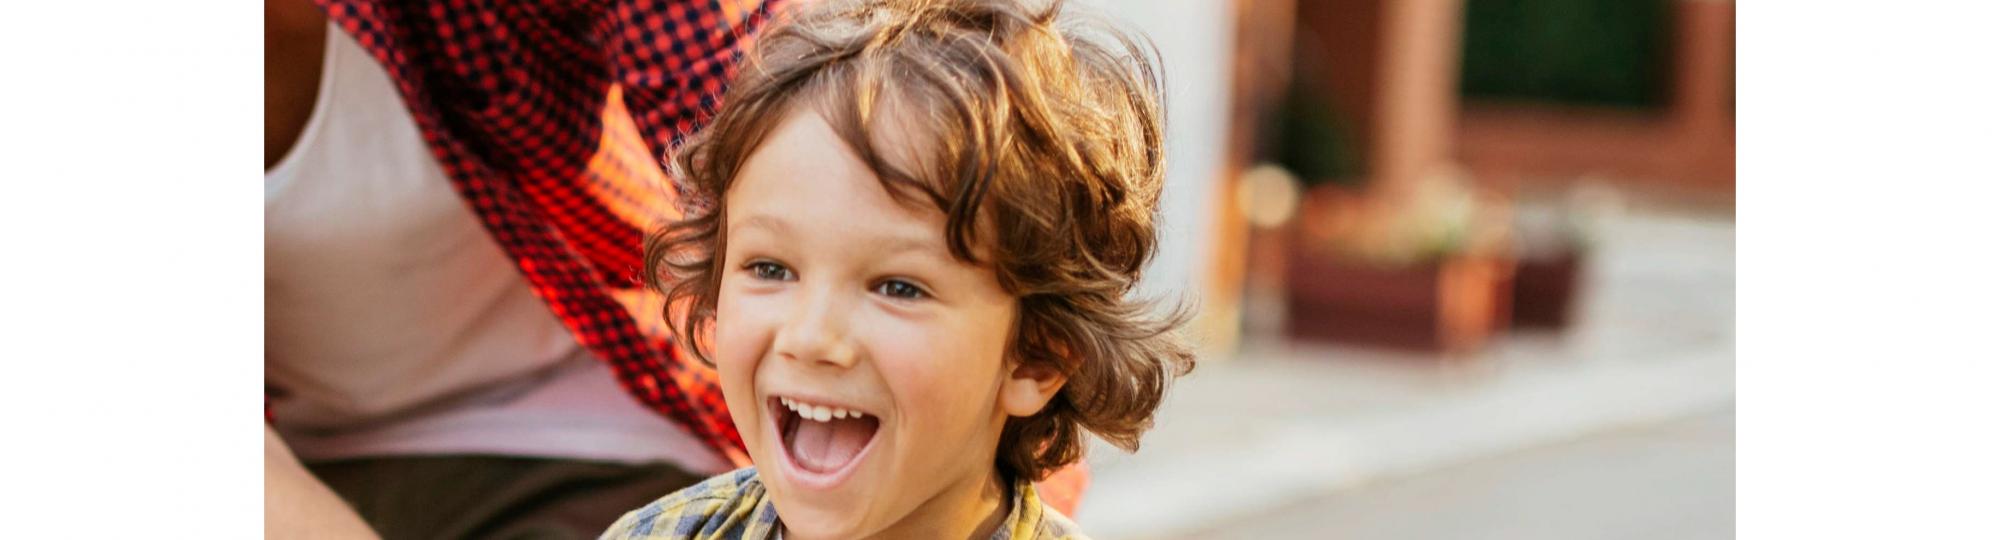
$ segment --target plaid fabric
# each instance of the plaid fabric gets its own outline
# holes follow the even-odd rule
[[[711,114],[748,34],[767,19],[772,8],[757,0],[631,0],[573,1],[437,0],[418,2],[317,0],[333,22],[350,34],[386,69],[447,176],[501,248],[513,259],[533,290],[581,343],[613,367],[623,386],[648,407],[670,418],[740,464],[744,456],[712,371],[674,348],[654,321],[647,332],[632,313],[642,305],[640,248],[645,231],[675,215],[658,158]]]
[[[745,468],[718,476],[670,495],[623,516],[600,536],[601,540],[655,540],[678,539],[722,540],[760,540],[778,537],[781,523],[774,504],[754,468]],[[1016,480],[1008,516],[989,539],[994,540],[1075,540],[1088,539],[1073,522],[1055,510],[1044,505],[1031,482]]]

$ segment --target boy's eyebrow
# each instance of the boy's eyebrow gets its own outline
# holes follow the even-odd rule
[[[881,253],[891,254],[909,251],[934,256],[943,253],[948,253],[943,245],[934,239],[927,237],[903,236],[897,236],[886,240],[881,243]]]
[[[752,215],[735,222],[729,228],[729,232],[733,234],[740,230],[752,228],[761,228],[771,232],[782,233],[787,233],[791,231],[790,224],[776,217],[765,215]]]

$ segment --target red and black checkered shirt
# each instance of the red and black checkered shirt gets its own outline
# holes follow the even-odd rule
[[[655,294],[644,291],[639,280],[644,232],[675,216],[672,191],[663,177],[660,157],[710,115],[749,33],[767,19],[773,6],[754,0],[614,0],[592,1],[438,0],[423,2],[317,0],[333,22],[353,36],[388,72],[447,177],[531,286],[580,343],[613,367],[622,385],[647,406],[682,425],[723,454],[740,459],[742,443],[731,422],[712,369],[677,350],[665,337]]]

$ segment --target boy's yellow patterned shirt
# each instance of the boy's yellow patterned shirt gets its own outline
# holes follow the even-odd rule
[[[723,474],[669,495],[623,516],[601,536],[601,540],[649,540],[672,539],[729,540],[760,540],[776,538],[780,527],[776,508],[753,466]],[[1009,514],[990,540],[1088,540],[1069,519],[1043,504],[1029,481],[1019,480],[1013,484],[1013,498]]]

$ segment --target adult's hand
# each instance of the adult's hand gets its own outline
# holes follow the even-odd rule
[[[270,427],[265,425],[264,485],[264,537],[272,539],[374,539],[379,538],[352,509],[347,506],[331,489],[311,475]]]

